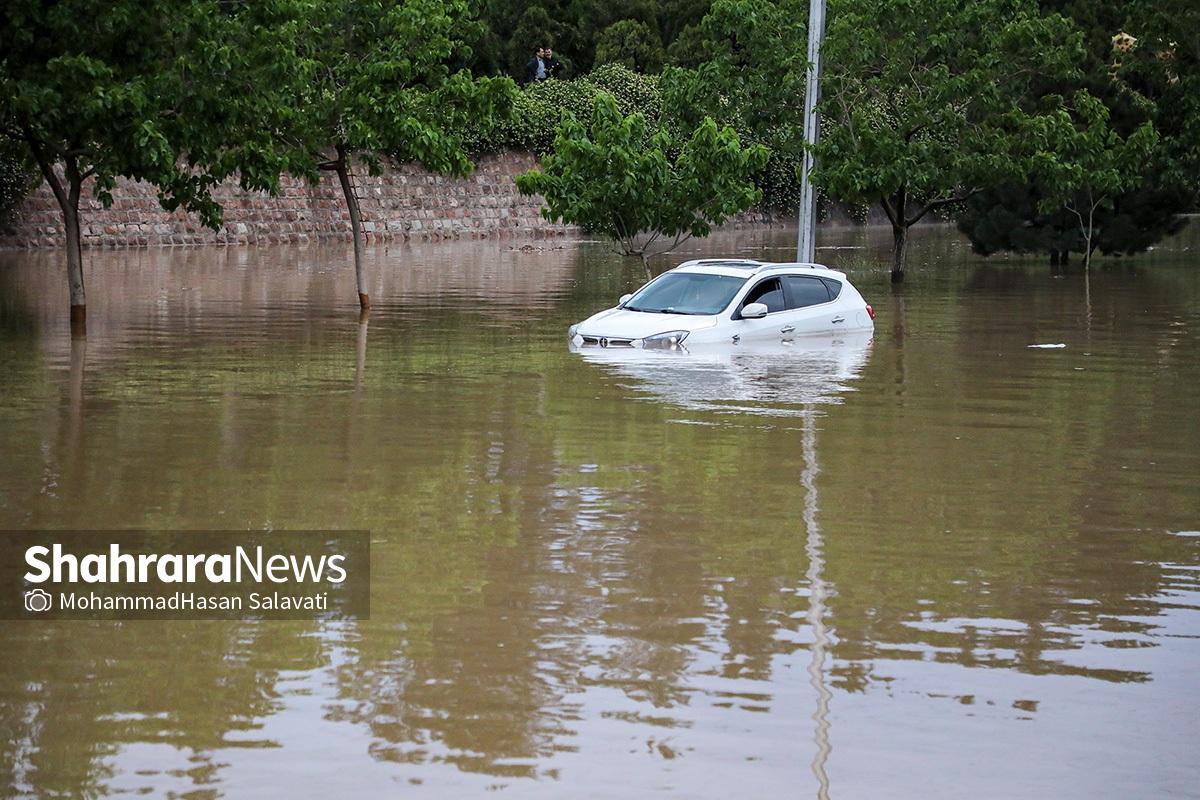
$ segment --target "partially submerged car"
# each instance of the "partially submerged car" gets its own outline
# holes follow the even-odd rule
[[[799,336],[873,330],[874,312],[844,274],[816,264],[763,262],[737,259],[705,259],[686,262],[656,277],[634,293],[621,298],[619,304],[570,327],[569,338],[579,347],[673,347],[757,341],[788,341]]]

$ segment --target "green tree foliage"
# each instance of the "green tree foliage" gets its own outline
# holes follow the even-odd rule
[[[1079,38],[1063,16],[1042,14],[1027,0],[982,0],[970,4],[949,0],[838,0],[830,5],[821,111],[823,118],[816,182],[827,192],[849,202],[879,202],[892,224],[894,242],[893,279],[903,279],[909,227],[939,208],[956,205],[988,186],[1023,177],[1030,168],[1029,130],[1038,113],[1029,101],[1035,75],[1072,73],[1079,56]]]
[[[1073,219],[1068,219],[1065,211],[1061,209],[1051,213],[1044,213],[1040,207],[1042,194],[1032,182],[1015,182],[989,188],[971,197],[964,202],[957,216],[957,226],[970,240],[974,251],[985,256],[1004,251],[1027,253],[1041,252],[1048,253],[1052,264],[1056,266],[1063,262],[1069,252],[1079,249],[1078,234]]]
[[[1045,192],[1039,205],[1042,211],[1064,210],[1075,218],[1083,241],[1084,265],[1088,267],[1096,245],[1097,211],[1112,208],[1114,198],[1138,185],[1159,137],[1151,123],[1145,122],[1128,136],[1122,136],[1110,123],[1109,109],[1100,101],[1083,90],[1073,97],[1072,107],[1038,118],[1036,127],[1042,139],[1042,150],[1034,157],[1033,170]]]
[[[661,69],[665,56],[661,40],[657,31],[640,21],[627,19],[619,21],[609,26],[601,33],[596,45],[595,60],[597,64],[618,64],[642,73],[656,73]]]
[[[286,130],[296,159],[312,179],[318,169],[336,173],[348,206],[354,245],[356,281],[361,308],[369,308],[368,282],[362,256],[361,222],[353,175],[357,163],[376,175],[383,160],[416,161],[437,172],[464,177],[473,167],[466,150],[467,128],[487,125],[490,118],[507,113],[515,88],[510,78],[478,77],[452,67],[466,55],[458,33],[471,24],[467,0],[324,0],[312,6],[296,46],[299,59],[306,67],[295,87],[294,114]]]
[[[1024,253],[1046,253],[1053,268],[1067,264],[1071,252],[1084,253],[1085,243],[1077,218],[1064,207],[1043,211],[1044,191],[1037,179],[992,187],[968,199],[957,216],[958,229],[967,235],[975,252],[986,256],[1005,251]],[[1144,251],[1165,237],[1179,232],[1188,220],[1177,212],[1189,201],[1182,192],[1165,190],[1144,180],[1142,185],[1114,196],[1110,206],[1096,209],[1093,241],[1094,251],[1106,254],[1130,255]]]
[[[751,207],[761,197],[750,176],[766,162],[767,154],[762,146],[743,147],[731,127],[719,128],[711,118],[704,119],[684,141],[673,138],[665,129],[652,130],[643,114],[622,115],[611,95],[598,93],[590,126],[585,126],[569,115],[559,124],[553,152],[543,159],[542,166],[517,178],[521,193],[543,195],[546,204],[543,214],[547,219],[575,224],[615,241],[621,254],[640,257],[645,265],[650,256],[668,251],[692,236],[704,236],[731,216]]]
[[[118,175],[145,181],[156,187],[164,208],[195,211],[206,225],[220,226],[221,211],[210,195],[211,187],[236,170],[245,189],[274,189],[281,165],[271,133],[280,106],[272,92],[291,65],[278,57],[279,47],[295,29],[274,19],[275,4],[222,3],[215,0],[187,0],[183,2],[112,0],[67,0],[49,5],[35,0],[11,0],[0,7],[0,38],[5,44],[0,66],[0,114],[4,135],[22,145],[49,185],[63,213],[72,326],[76,334],[85,332],[86,299],[82,268],[79,207],[85,181],[92,179],[96,195],[106,206]]]
[[[540,45],[551,45],[564,68],[561,77],[573,77],[585,74],[604,61],[597,57],[597,47],[605,31],[615,24],[626,21],[641,23],[665,50],[688,26],[697,24],[709,8],[710,0],[518,0],[514,2],[483,0],[480,11],[481,31],[470,40],[479,43],[470,63],[474,70],[481,73],[501,71],[523,80],[526,64]]]
[[[767,206],[780,209],[795,209],[799,198],[797,169],[803,157],[803,119],[807,4],[766,0],[717,0],[699,25],[690,28],[671,50],[677,66],[665,68],[662,78],[664,102],[669,114],[679,117],[685,126],[695,125],[706,115],[733,126],[744,141],[766,145],[771,158],[756,178]]]
[[[1154,125],[1160,136],[1160,144],[1155,153],[1155,162],[1161,173],[1160,184],[1184,191],[1193,206],[1200,201],[1200,5],[1192,0],[1138,0],[1125,4],[1126,18],[1121,37],[1113,40],[1120,53],[1114,67],[1115,75],[1154,102]]]
[[[709,13],[712,4],[710,0],[661,0],[658,5],[658,16],[661,39],[665,45],[671,45],[684,35],[689,28],[698,28],[705,15]]]
[[[1186,219],[1178,215],[1196,201],[1195,171],[1185,166],[1188,140],[1194,144],[1197,136],[1188,134],[1200,126],[1200,116],[1192,126],[1187,121],[1189,107],[1200,112],[1192,91],[1174,92],[1180,82],[1171,78],[1177,52],[1184,52],[1155,38],[1155,34],[1174,40],[1190,24],[1193,31],[1198,29],[1194,5],[1186,4],[1163,13],[1163,4],[1116,4],[1085,0],[1043,0],[1042,6],[1069,16],[1082,35],[1084,50],[1080,71],[1074,75],[1040,74],[1032,87],[1034,97],[1071,96],[1082,90],[1101,101],[1108,110],[1108,125],[1120,136],[1129,136],[1149,121],[1160,131],[1160,142],[1145,165],[1138,181],[1096,209],[1092,250],[1108,254],[1136,254],[1181,228]],[[1006,185],[985,187],[958,211],[958,223],[978,252],[988,254],[1002,250],[1049,252],[1052,266],[1064,261],[1072,251],[1084,253],[1087,245],[1073,214],[1061,208],[1044,213],[1044,181],[1032,177]]]

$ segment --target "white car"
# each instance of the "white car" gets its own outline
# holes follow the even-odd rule
[[[676,347],[723,343],[786,341],[805,335],[873,330],[874,311],[843,273],[816,264],[763,262],[737,259],[706,259],[689,261],[654,278],[635,293],[622,297],[616,307],[600,312],[569,328],[569,338],[578,347]]]

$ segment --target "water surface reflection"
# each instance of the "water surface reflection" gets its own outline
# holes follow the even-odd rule
[[[785,352],[569,353],[564,329],[638,283],[640,271],[589,245],[524,253],[491,242],[377,249],[371,317],[356,315],[345,247],[88,253],[93,312],[87,343],[72,343],[58,319],[60,277],[40,254],[0,254],[0,528],[370,528],[374,536],[372,620],[355,623],[0,624],[0,794],[17,797],[133,794],[254,797],[285,791],[296,797],[405,792],[428,796],[814,796],[1152,797],[1193,793],[1200,614],[1200,423],[1200,279],[1186,241],[1155,253],[1141,267],[1054,278],[1039,264],[977,262],[952,234],[922,231],[925,264],[897,294],[863,254],[877,245],[874,232],[847,232],[836,256],[879,313],[875,339],[798,343]],[[702,246],[771,258],[791,243],[742,233]],[[1028,350],[1045,341],[1066,342],[1063,351]]]
[[[849,383],[860,375],[869,355],[873,335],[870,331],[826,336],[804,336],[785,342],[760,342],[698,346],[669,349],[609,348],[570,345],[583,359],[631,379],[626,388],[655,400],[695,410],[710,410],[776,416],[798,416],[812,412],[809,406],[842,403],[842,395],[854,389]]]

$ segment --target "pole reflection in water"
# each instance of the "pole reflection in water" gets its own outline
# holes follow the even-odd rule
[[[827,685],[826,656],[834,643],[825,619],[830,588],[826,580],[822,532],[817,518],[819,504],[816,480],[820,470],[816,449],[817,408],[821,405],[839,404],[861,373],[869,356],[873,338],[870,332],[849,335],[815,336],[788,342],[769,342],[667,351],[646,351],[634,349],[573,348],[590,362],[604,365],[636,380],[636,388],[656,399],[690,410],[711,410],[799,418],[803,464],[800,480],[805,492],[803,512],[809,598],[806,620],[813,636],[807,673],[816,698],[816,708],[813,714],[815,751],[811,763],[819,800],[828,800],[831,792],[827,764],[831,752],[829,711],[832,694]]]
[[[806,574],[810,592],[807,620],[814,637],[808,669],[811,684],[817,694],[817,706],[814,713],[816,750],[812,763],[812,771],[818,782],[818,799],[829,800],[829,781],[826,766],[831,749],[829,733],[829,706],[832,695],[825,682],[825,655],[832,642],[824,620],[828,588],[823,576],[824,560],[822,536],[817,518],[818,502],[816,480],[819,470],[816,453],[815,417],[811,405],[803,418],[802,441],[804,464],[801,480],[805,490],[804,520],[806,531],[806,553],[810,563]]]

